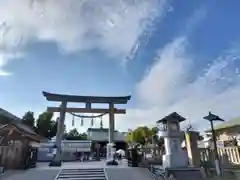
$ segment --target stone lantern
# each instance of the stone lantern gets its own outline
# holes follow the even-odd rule
[[[163,155],[163,168],[178,168],[187,167],[188,165],[188,159],[186,155],[184,153],[181,147],[181,138],[182,134],[180,130],[180,122],[185,121],[185,118],[180,116],[180,115],[175,112],[173,112],[167,116],[157,121],[157,122],[159,129],[159,135],[160,137],[164,137],[165,155]]]

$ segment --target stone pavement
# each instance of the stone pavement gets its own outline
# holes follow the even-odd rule
[[[152,180],[152,176],[150,172],[145,168],[107,168],[106,171],[107,179],[110,180]]]
[[[0,178],[3,180],[54,180],[57,175],[59,172],[59,170],[49,170],[43,169],[45,170],[35,169],[31,169],[29,170],[24,171],[22,170],[17,171],[13,171],[5,172],[7,173]]]
[[[101,161],[82,162],[76,162],[78,161],[70,162],[63,162],[61,167],[49,167],[48,164],[50,163],[38,163],[37,165],[37,169],[53,169],[57,170],[66,169],[80,169],[97,168],[130,168],[127,164],[127,160],[122,160],[122,162],[120,162],[118,166],[107,166],[105,160],[103,160]]]
[[[89,169],[100,168],[105,169],[106,174],[107,176],[107,180],[152,180],[150,172],[148,172],[148,170],[144,168],[136,168],[128,167],[127,164],[126,160],[124,160],[117,166],[106,166],[106,162],[104,161],[90,162],[64,162],[61,167],[50,167],[49,168],[48,163],[38,163],[36,168],[24,171],[12,171],[6,172],[6,174],[0,178],[0,179],[5,180],[55,180],[61,171],[65,171],[65,174],[70,171],[74,169]],[[82,173],[78,172],[77,176],[78,175]]]

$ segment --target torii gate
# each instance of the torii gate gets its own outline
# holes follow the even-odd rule
[[[118,109],[114,108],[115,103],[116,104],[127,104],[127,103],[131,98],[131,96],[113,97],[90,96],[81,96],[71,95],[57,94],[45,92],[43,90],[43,96],[49,101],[61,102],[61,103],[60,107],[48,107],[47,110],[49,112],[60,112],[60,115],[58,123],[56,138],[56,142],[57,150],[56,155],[51,164],[53,166],[61,166],[61,144],[63,133],[63,132],[65,117],[66,112],[77,113],[109,113],[109,144],[113,144],[114,142],[114,128],[115,124],[114,115],[117,114],[126,114],[126,110],[124,109]],[[67,102],[84,103],[85,103],[85,108],[79,108],[67,107]],[[109,108],[108,109],[98,108],[93,108],[90,106],[94,103],[99,104],[109,104]],[[111,151],[107,153],[111,153]]]

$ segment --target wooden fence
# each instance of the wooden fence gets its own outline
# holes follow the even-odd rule
[[[223,148],[218,148],[218,151],[219,159],[222,165],[227,165],[225,166],[232,165],[240,165],[240,147],[227,147]],[[214,164],[214,154],[212,150],[210,149],[206,149],[200,148],[200,153],[201,161],[204,163]]]
[[[218,152],[220,163],[224,166],[240,165],[240,147],[226,147],[224,148],[218,148]],[[214,165],[214,154],[212,149],[200,148],[199,147],[200,153],[200,157],[201,161],[203,164]],[[154,151],[156,152],[156,157],[160,157],[164,154],[161,149],[158,148],[154,150],[150,148],[144,148],[140,150],[144,153],[150,153]]]
[[[7,146],[0,146],[0,166],[2,166],[7,169],[18,169],[22,167],[23,161],[23,153],[22,149],[23,149],[21,145],[11,145]]]

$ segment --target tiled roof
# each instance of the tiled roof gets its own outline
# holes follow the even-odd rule
[[[1,108],[0,109],[0,115],[12,120],[17,121],[21,121],[21,119],[20,118],[5,110]]]
[[[187,120],[176,112],[173,112],[168,115],[157,121],[157,123],[163,123],[167,121],[172,121],[175,120],[173,121],[178,120],[180,122]]]
[[[236,126],[240,126],[240,117],[238,117],[233,119],[232,119],[228,121],[226,121],[218,125],[214,126],[215,131],[216,130],[219,130],[229,128]],[[210,129],[209,129],[204,132],[209,132],[212,130]]]
[[[12,123],[13,124],[26,133],[34,135],[37,135],[35,131],[26,125],[22,123],[22,122],[21,118],[20,118],[5,110],[1,108],[0,109],[0,115],[6,117],[8,120],[9,118],[9,123]]]
[[[14,128],[19,134],[20,132],[21,136],[30,138],[31,139],[35,141],[40,141],[41,137],[35,133],[35,134],[30,133],[26,131],[17,124],[11,123],[3,125],[0,127],[0,132],[4,132],[5,129],[9,130],[9,127],[11,130],[14,126],[16,128]]]
[[[17,127],[26,133],[34,135],[38,135],[37,134],[33,129],[22,123],[18,123],[14,125],[18,126]]]

